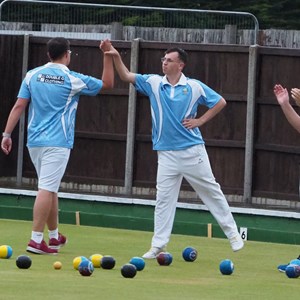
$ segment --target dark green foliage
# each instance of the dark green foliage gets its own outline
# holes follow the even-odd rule
[[[300,29],[300,20],[299,16],[300,12],[300,0],[284,0],[280,1],[268,0],[251,0],[247,1],[243,0],[217,0],[213,1],[201,0],[188,0],[184,1],[176,0],[172,1],[166,0],[116,0],[108,1],[94,0],[93,3],[103,4],[108,3],[116,5],[128,5],[141,6],[158,7],[177,8],[192,9],[211,10],[234,11],[242,11],[254,14],[257,18],[260,24],[261,29],[271,28],[292,29]],[[79,0],[74,2],[80,2]]]

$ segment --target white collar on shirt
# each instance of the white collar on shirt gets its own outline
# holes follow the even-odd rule
[[[57,68],[68,71],[69,70],[67,66],[63,64],[57,63],[49,62],[44,66],[48,67],[52,68],[51,67]]]
[[[185,85],[187,84],[187,80],[186,76],[182,73],[181,72],[181,76],[179,80],[176,84],[175,86],[180,85]],[[167,79],[167,76],[165,75],[162,80],[162,84],[164,85],[166,84],[171,85]]]

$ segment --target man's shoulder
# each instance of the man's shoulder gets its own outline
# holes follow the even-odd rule
[[[34,68],[28,71],[26,75],[30,77],[31,77],[35,74],[39,73],[50,74],[54,72],[57,73],[61,72],[62,74],[67,71],[69,71],[67,67],[66,69],[60,68],[56,68],[50,65],[50,63],[48,63]]]
[[[32,69],[27,72],[27,75],[33,74],[39,71],[40,70],[45,69],[45,65],[41,65],[43,66],[38,66]]]
[[[150,80],[148,79],[157,80],[162,80],[163,77],[157,74],[136,74],[136,78],[143,79],[145,81]]]
[[[92,76],[81,73],[76,71],[70,70],[68,71],[68,75],[73,77],[74,78],[80,79],[84,81],[91,80],[101,80],[97,78]]]
[[[186,77],[187,83],[195,84],[202,85],[204,84],[199,80],[194,78],[192,78]]]

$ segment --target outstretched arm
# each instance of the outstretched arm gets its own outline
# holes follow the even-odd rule
[[[1,144],[1,148],[3,152],[7,155],[9,154],[12,148],[12,141],[10,136],[15,127],[19,120],[22,114],[25,110],[28,104],[28,99],[18,98],[16,102],[9,115],[5,129],[3,133],[3,136]]]
[[[103,59],[103,74],[102,72],[103,89],[109,89],[113,88],[114,84],[114,74],[113,61],[111,56],[106,55],[106,52],[110,50],[111,46],[111,42],[107,39],[103,41],[101,41],[99,48],[102,50],[104,58]]]
[[[274,87],[274,93],[281,108],[285,116],[290,124],[300,133],[300,117],[294,109],[290,103],[289,99],[289,95],[287,89],[278,84],[277,83]],[[292,91],[292,94],[293,98],[298,96],[297,91],[294,91],[294,94]]]
[[[112,46],[111,45],[111,50],[105,53],[107,55],[111,55],[113,58],[114,64],[117,72],[121,80],[126,82],[134,84],[135,82],[135,76],[136,74],[129,71],[127,67],[124,64],[118,51]]]
[[[224,98],[221,98],[216,105],[206,111],[200,118],[192,119],[184,119],[182,123],[184,127],[188,129],[192,129],[196,127],[199,127],[206,123],[214,117],[226,106],[226,102]]]

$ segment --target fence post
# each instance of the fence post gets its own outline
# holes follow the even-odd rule
[[[126,152],[125,175],[125,192],[128,196],[132,193],[133,171],[134,146],[135,140],[135,132],[136,110],[136,91],[133,85],[130,83],[129,90],[128,110],[127,129],[127,135]],[[130,72],[137,73],[138,68],[139,46],[139,39],[134,39],[131,43],[131,53]]]
[[[111,25],[111,40],[123,40],[123,27],[122,23],[118,22],[112,22]]]
[[[17,172],[16,181],[17,186],[21,186],[22,184],[23,163],[24,142],[25,134],[25,112],[23,112],[20,118],[19,123],[19,128],[18,145],[17,166]],[[26,34],[24,35],[23,50],[22,71],[22,79],[24,78],[27,72],[28,66],[28,62],[29,42],[29,36],[30,35]]]
[[[237,26],[235,25],[225,25],[225,44],[236,44],[237,40]]]
[[[254,134],[255,110],[256,81],[257,66],[258,50],[258,45],[249,46],[248,78],[247,104],[246,129],[245,157],[244,183],[244,192],[243,199],[244,203],[251,203],[252,193],[252,184],[253,168]]]

